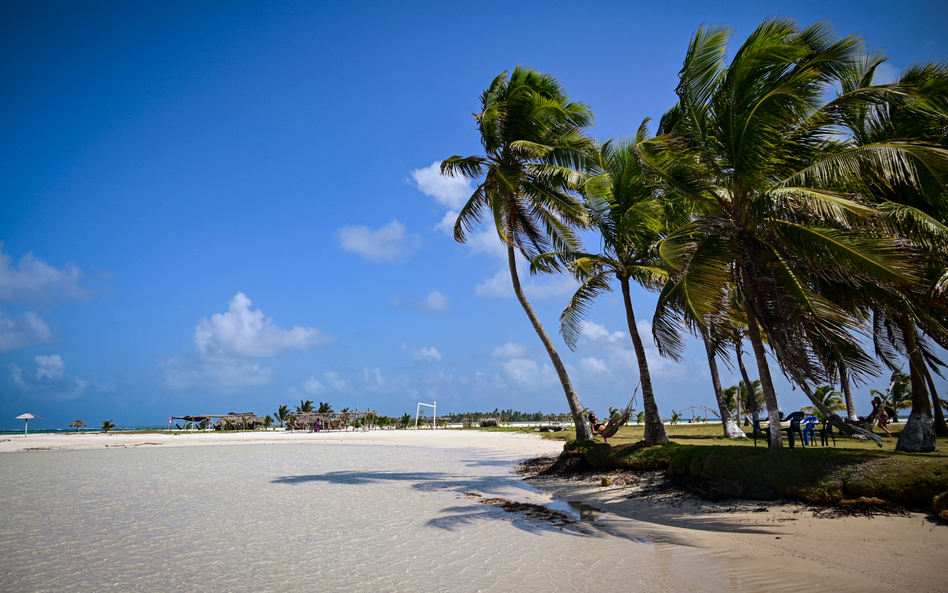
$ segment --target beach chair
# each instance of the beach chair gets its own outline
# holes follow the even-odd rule
[[[805,444],[810,445],[815,445],[816,439],[815,426],[818,421],[817,416],[807,416],[801,423],[801,430],[803,438]]]
[[[780,429],[786,432],[788,437],[789,447],[792,450],[795,444],[795,435],[800,434],[800,443],[803,448],[805,448],[804,437],[801,427],[801,421],[805,418],[805,413],[799,410],[788,415],[784,420],[790,422],[790,426]]]
[[[836,446],[835,435],[832,424],[828,420],[824,420],[823,427],[818,430],[821,440],[821,446],[828,446],[829,437],[832,437],[834,447]]]
[[[753,426],[752,430],[754,442],[754,445],[756,448],[757,444],[758,435],[760,435],[764,441],[769,443],[769,427],[765,428],[761,428],[760,424],[760,420],[753,420]]]

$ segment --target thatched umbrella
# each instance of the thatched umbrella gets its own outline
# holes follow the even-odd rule
[[[87,424],[80,420],[76,420],[68,426],[72,427],[76,427],[76,432],[78,432],[78,428],[81,427],[85,427],[88,425]]]
[[[28,423],[29,419],[37,418],[44,419],[44,418],[36,416],[30,413],[26,413],[16,417],[16,419],[25,419],[25,435],[29,434],[28,433]]]

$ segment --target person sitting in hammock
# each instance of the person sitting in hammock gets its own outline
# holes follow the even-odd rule
[[[588,416],[591,426],[592,434],[602,436],[605,442],[608,443],[608,438],[614,436],[617,432],[620,426],[624,425],[628,420],[630,416],[630,410],[628,407],[622,415],[610,419],[608,424],[602,423],[592,411]]]

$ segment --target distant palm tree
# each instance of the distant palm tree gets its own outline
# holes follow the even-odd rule
[[[483,180],[460,211],[454,230],[455,240],[466,243],[466,234],[485,218],[492,220],[495,232],[506,249],[513,290],[547,352],[565,393],[575,424],[577,442],[592,440],[591,430],[581,412],[582,406],[553,343],[523,292],[516,265],[518,251],[529,260],[544,251],[579,250],[580,240],[574,229],[586,225],[585,213],[576,194],[584,177],[579,173],[585,154],[592,144],[584,130],[594,122],[592,112],[586,105],[571,101],[558,81],[554,77],[518,65],[512,72],[499,74],[481,96],[481,113],[475,114],[485,154],[467,157],[453,155],[442,162],[441,174]]]
[[[274,421],[274,418],[268,414],[264,418],[262,424],[264,428],[269,428],[273,425]]]
[[[296,406],[296,412],[301,413],[308,413],[313,412],[313,400],[301,400],[300,406]]]
[[[642,424],[645,422],[645,418],[646,416],[644,411],[640,412],[638,412],[635,417],[636,417],[636,421],[638,424]]]
[[[115,428],[115,424],[110,420],[106,421],[102,421],[102,431],[107,433],[111,431]]]
[[[316,413],[325,414],[333,413],[334,411],[331,405],[327,402],[319,402],[319,406]]]
[[[412,418],[409,413],[405,413],[399,420],[399,422],[401,426],[401,428],[406,428],[411,424]]]
[[[290,413],[289,406],[285,405],[280,405],[277,412],[275,414],[276,420],[280,422],[280,426],[284,428],[285,422],[290,418]]]
[[[833,390],[833,387],[829,385],[824,385],[814,389],[814,396],[827,408],[833,412],[843,411],[847,410],[847,406],[845,402],[845,397],[842,392]],[[801,408],[803,412],[818,417],[820,421],[825,421],[826,417],[820,409],[814,406]]]

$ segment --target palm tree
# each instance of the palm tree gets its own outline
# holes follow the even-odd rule
[[[300,405],[296,406],[296,413],[309,413],[313,412],[313,400],[301,400]]]
[[[729,31],[704,26],[694,35],[680,76],[679,103],[663,117],[658,138],[639,149],[640,157],[661,176],[664,192],[688,198],[699,214],[663,241],[659,251],[673,277],[660,296],[658,317],[679,315],[665,303],[683,303],[689,316],[706,328],[727,315],[732,297],[747,318],[747,332],[756,361],[769,415],[777,418],[779,409],[764,342],[765,335],[781,369],[811,396],[810,385],[832,379],[825,363],[831,352],[857,376],[874,372],[877,367],[853,333],[866,330],[866,316],[828,298],[826,287],[844,282],[857,289],[870,284],[888,289],[916,282],[916,271],[895,237],[866,229],[876,211],[841,189],[850,178],[835,158],[844,150],[835,138],[837,121],[820,108],[823,95],[839,77],[840,72],[859,56],[860,43],[855,37],[836,39],[825,22],[799,29],[793,21],[773,18],[758,26],[725,68],[724,57]],[[880,168],[884,159],[871,150],[847,154],[849,160]],[[770,431],[770,447],[782,447],[781,431]]]
[[[264,418],[262,424],[264,428],[269,428],[273,425],[274,421],[274,418],[268,414]]]
[[[845,394],[840,391],[835,391],[831,385],[823,385],[814,390],[815,397],[819,399],[824,407],[834,412],[847,410],[847,405],[845,401]],[[822,410],[814,406],[809,407],[804,407],[802,411],[815,416],[821,421],[827,420]]]
[[[275,415],[276,420],[280,422],[281,429],[285,424],[290,416],[289,406],[285,405],[280,405]]]
[[[598,148],[587,169],[588,179],[583,187],[590,219],[601,234],[602,253],[594,254],[569,250],[542,254],[533,259],[532,271],[551,271],[559,268],[559,263],[563,261],[581,284],[561,315],[561,333],[568,346],[574,350],[592,301],[604,292],[612,290],[610,280],[613,276],[620,282],[626,313],[627,323],[638,365],[646,421],[644,439],[647,446],[669,442],[655,398],[645,351],[638,329],[631,299],[630,279],[647,288],[658,290],[667,277],[660,265],[654,248],[665,227],[665,211],[645,178],[637,160],[630,151],[630,142],[609,140]],[[640,140],[645,128],[640,130]]]
[[[333,413],[333,409],[331,405],[327,402],[319,402],[319,406],[316,413],[325,414]]]
[[[483,180],[461,210],[454,229],[455,240],[464,243],[468,232],[487,215],[491,217],[500,240],[507,247],[508,265],[514,292],[544,346],[559,377],[575,423],[578,441],[591,440],[592,433],[581,413],[582,406],[556,349],[522,290],[516,264],[517,250],[530,260],[539,253],[554,250],[578,250],[580,242],[573,229],[585,224],[584,212],[575,194],[583,178],[577,171],[581,168],[584,153],[592,145],[584,131],[594,120],[587,105],[571,101],[556,78],[519,65],[512,72],[499,74],[481,96],[481,113],[475,114],[485,154],[471,157],[452,156],[441,163],[441,174]]]
[[[102,431],[107,433],[111,431],[115,428],[115,424],[110,420],[106,421],[103,421],[101,427]]]
[[[928,263],[924,281],[904,293],[904,299],[881,298],[889,295],[872,295],[876,328],[886,328],[876,339],[878,353],[893,371],[897,366],[889,360],[887,349],[893,348],[909,361],[913,398],[912,412],[896,446],[897,450],[918,451],[934,450],[936,436],[948,436],[948,429],[927,365],[940,363],[927,349],[926,335],[944,346],[948,343],[948,314],[945,296],[948,262],[948,191],[948,126],[948,64],[918,64],[903,72],[896,84],[872,85],[875,70],[886,59],[880,55],[868,55],[845,71],[842,78],[843,90],[851,95],[861,92],[874,100],[853,103],[838,101],[838,111],[854,148],[885,146],[898,158],[889,157],[894,164],[886,169],[862,170],[861,193],[886,215],[886,223],[906,240],[905,249]],[[894,166],[907,172],[901,179],[888,172]]]

